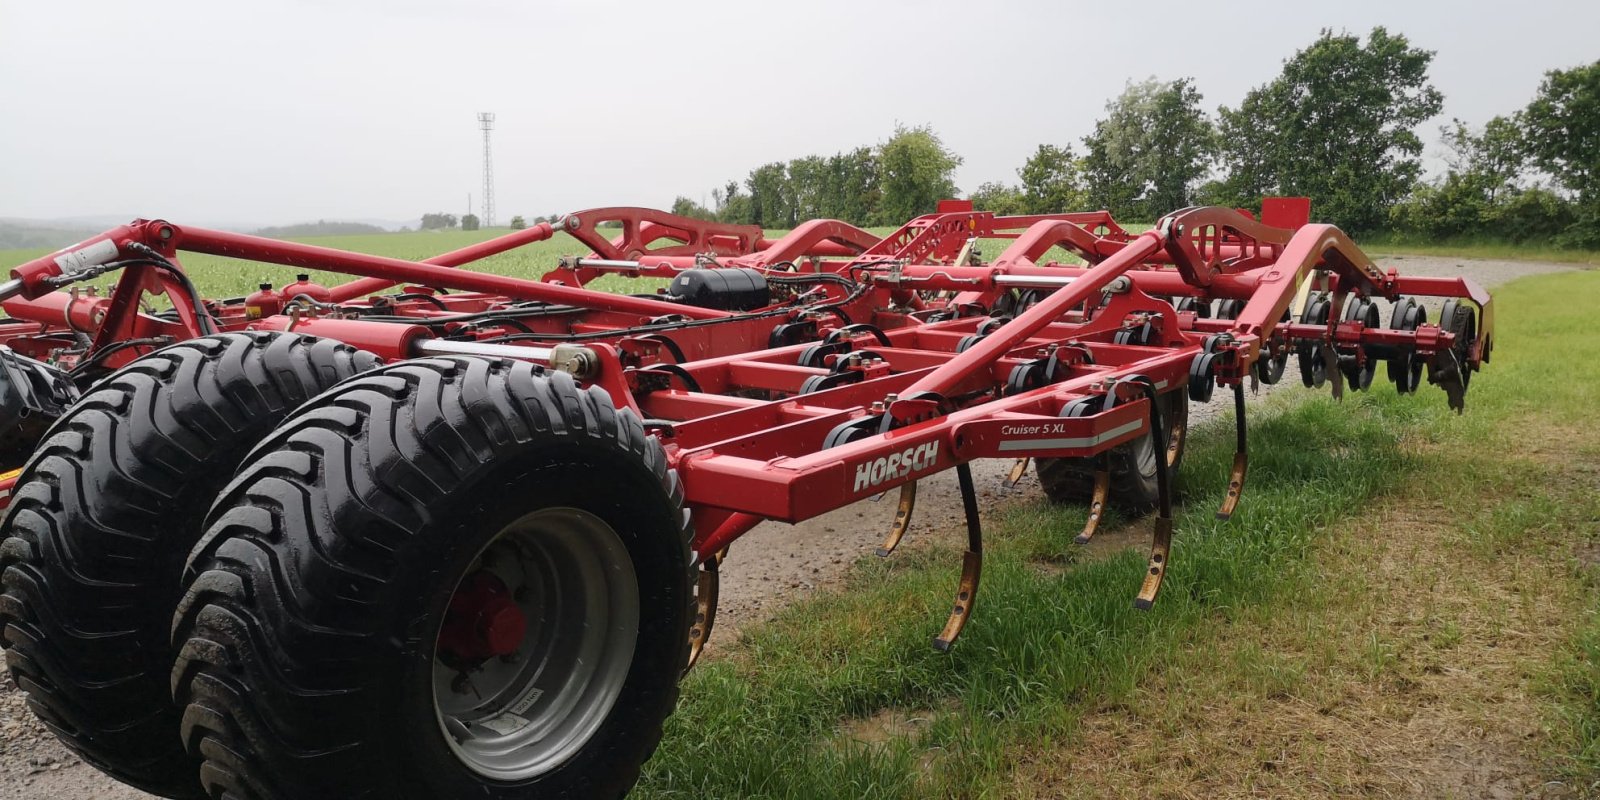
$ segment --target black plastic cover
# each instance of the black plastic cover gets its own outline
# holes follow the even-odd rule
[[[697,307],[731,311],[745,311],[764,307],[770,304],[770,290],[764,277],[758,270],[746,268],[727,268],[705,269],[696,268],[683,271],[676,276],[668,287],[668,293],[674,301]]]
[[[66,373],[53,366],[19,354],[8,347],[0,346],[0,470],[19,467],[32,452],[49,427],[79,396],[78,390]]]

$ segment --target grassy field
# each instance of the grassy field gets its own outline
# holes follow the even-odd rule
[[[469,232],[454,230],[356,236],[316,237],[299,240],[309,244],[412,260],[420,260],[474,244],[508,232],[504,230],[484,230]],[[261,282],[272,282],[280,286],[294,280],[295,269],[198,254],[184,254],[181,262],[203,295],[214,298],[237,297],[253,292]],[[545,242],[539,242],[477,262],[475,270],[524,278],[536,278],[554,268],[560,255],[588,253],[587,247],[563,233]],[[6,269],[51,251],[42,249],[0,251],[0,269]],[[350,276],[313,271],[313,279],[325,285],[335,285],[349,280]],[[598,282],[602,289],[621,289],[628,279],[608,278]],[[103,288],[108,287],[115,276],[107,276],[100,281]],[[651,281],[650,288],[660,285],[660,281]]]
[[[486,240],[508,231],[502,230],[459,231],[455,230],[357,236],[316,237],[298,240],[311,244],[413,260],[420,260]],[[1600,266],[1600,253],[1537,247],[1518,247],[1494,243],[1459,242],[1422,245],[1380,237],[1362,239],[1363,247],[1373,254],[1407,254],[1549,261]],[[216,298],[235,297],[254,291],[259,283],[269,281],[282,285],[292,280],[296,270],[217,257],[191,254],[183,257],[183,264],[205,296]],[[563,233],[556,237],[478,262],[475,270],[534,279],[553,268],[561,255],[586,253],[588,248]],[[0,250],[0,271],[50,252],[44,249]],[[641,285],[619,277],[605,277],[592,286],[611,291],[639,291]],[[979,246],[985,258],[993,259],[1009,243],[1004,240],[983,240]],[[1057,247],[1044,255],[1044,259],[1077,264],[1078,259]],[[313,272],[314,279],[329,286],[349,279],[347,275]],[[1130,223],[1125,226],[1132,232],[1149,228],[1147,224]],[[881,236],[893,231],[890,227],[868,229]],[[102,288],[110,284],[112,277],[101,278]],[[650,281],[647,291],[662,284],[658,281]],[[769,238],[781,235],[783,231],[768,231]]]
[[[466,232],[455,230],[355,236],[315,237],[297,240],[309,244],[418,261],[492,238],[508,231],[502,230]],[[211,298],[239,297],[254,291],[261,282],[272,282],[280,286],[292,281],[297,269],[189,253],[180,260],[203,294]],[[523,278],[537,278],[555,267],[559,256],[587,254],[588,248],[562,232],[553,238],[477,262],[474,270]],[[650,279],[639,281],[619,276],[604,276],[589,286],[606,291],[652,291],[666,282]],[[51,252],[45,249],[0,250],[0,271]],[[313,279],[327,286],[349,281],[349,276],[312,271]],[[981,250],[988,259],[998,255],[1008,242],[1001,240],[984,240]],[[1076,263],[1076,259],[1058,248],[1046,254],[1046,258]],[[115,276],[105,276],[97,282],[106,290],[113,282]],[[881,236],[890,233],[894,228],[885,227],[868,229]],[[770,230],[766,235],[776,238],[786,231]]]
[[[1600,251],[1556,248],[1537,244],[1512,244],[1498,241],[1454,240],[1421,243],[1400,237],[1377,235],[1360,238],[1361,244],[1369,253],[1477,258],[1483,259],[1540,261],[1591,266],[1600,265]]]
[[[1493,763],[1520,779],[1585,785],[1600,774],[1600,631],[1595,555],[1600,545],[1600,435],[1587,418],[1600,401],[1600,360],[1570,356],[1600,346],[1587,311],[1600,305],[1600,273],[1586,272],[1523,280],[1499,291],[1500,326],[1495,365],[1475,379],[1464,417],[1450,413],[1436,388],[1401,398],[1387,385],[1342,403],[1284,392],[1255,414],[1247,498],[1232,523],[1214,521],[1232,443],[1226,424],[1197,430],[1179,485],[1183,498],[1172,572],[1153,612],[1130,607],[1144,564],[1134,550],[1080,563],[1070,542],[1083,511],[1025,504],[988,520],[991,537],[975,619],[953,654],[935,654],[927,644],[944,617],[959,565],[959,553],[931,546],[856,564],[847,588],[800,603],[753,630],[691,676],[662,750],[647,767],[642,797],[784,797],[1215,796],[1242,794],[1480,796],[1469,781],[1437,765]]]
[[[960,563],[957,551],[924,545],[855,565],[845,590],[818,595],[751,629],[692,675],[662,750],[648,766],[639,794],[646,797],[946,797],[1477,794],[1429,790],[1467,779],[1438,765],[1494,763],[1513,775],[1580,786],[1600,775],[1600,572],[1600,433],[1587,417],[1600,401],[1600,360],[1571,356],[1600,348],[1586,311],[1600,306],[1600,273],[1582,272],[1519,281],[1497,292],[1500,330],[1495,365],[1474,380],[1465,417],[1451,414],[1433,387],[1403,398],[1386,385],[1342,403],[1286,391],[1253,409],[1251,475],[1242,510],[1229,524],[1212,520],[1231,453],[1231,429],[1218,423],[1196,430],[1179,486],[1183,498],[1173,570],[1154,612],[1132,610],[1144,556],[1131,550],[1086,560],[1070,543],[1083,511],[1016,503],[990,517],[983,586],[973,623],[953,654],[934,654],[927,643],[944,617]],[[491,237],[492,231],[319,238],[314,243],[417,260]],[[192,256],[184,263],[209,296],[236,296],[291,271]],[[483,262],[486,271],[533,278],[582,245],[562,237]],[[0,268],[43,253],[2,251]]]

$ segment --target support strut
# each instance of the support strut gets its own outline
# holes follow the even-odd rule
[[[968,548],[963,557],[963,566],[955,601],[950,615],[943,630],[933,641],[933,648],[944,653],[950,649],[970,618],[978,589],[982,563],[982,531],[974,485],[969,464],[961,463],[956,468],[966,519],[968,539]]]
[[[1245,409],[1244,387],[1242,381],[1234,385],[1234,406],[1236,425],[1236,450],[1230,474],[1226,495],[1216,515],[1218,520],[1227,520],[1231,518],[1240,499],[1248,468],[1247,435]]]

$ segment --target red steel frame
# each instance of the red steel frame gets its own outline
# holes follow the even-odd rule
[[[1477,306],[1477,332],[1461,370],[1477,369],[1492,349],[1492,303],[1487,293],[1467,279],[1414,278],[1381,271],[1337,227],[1304,223],[1309,209],[1303,200],[1268,200],[1262,222],[1232,209],[1192,208],[1167,216],[1153,230],[1131,235],[1103,212],[1003,218],[954,202],[882,238],[837,220],[812,221],[773,241],[753,227],[699,222],[644,209],[610,208],[580,212],[419,263],[154,221],[134,221],[67,250],[18,266],[0,290],[11,323],[0,327],[0,341],[36,358],[52,359],[89,335],[92,351],[132,339],[194,337],[212,329],[290,329],[341,339],[391,360],[438,352],[471,352],[470,342],[493,342],[495,355],[534,359],[574,372],[647,420],[682,477],[701,556],[718,554],[762,519],[803,520],[978,458],[1093,456],[1150,432],[1153,394],[1184,390],[1200,357],[1211,354],[1206,380],[1239,387],[1258,360],[1283,354],[1291,342],[1316,342],[1365,360],[1365,348],[1378,345],[1434,359],[1458,345],[1456,333],[1432,324],[1399,331],[1339,320],[1346,297],[1459,297]],[[305,310],[253,320],[239,301],[211,303],[204,323],[184,298],[188,289],[159,260],[175,263],[185,251],[361,276]],[[582,288],[607,271],[667,279],[692,268],[757,268],[776,281],[825,274],[797,300],[756,312],[729,312]],[[455,268],[553,236],[559,229],[591,249],[535,281]],[[1315,276],[1329,286],[1334,308],[1326,326],[1283,321],[1302,283]],[[1175,311],[1169,296],[1243,302],[1236,319],[1207,319]],[[64,281],[125,261],[109,297],[57,290]],[[1002,324],[989,316],[1017,289],[1031,289],[1039,299]],[[139,310],[145,292],[171,295],[176,315],[158,316]],[[971,250],[974,240],[1012,239],[1005,251],[985,264]],[[1109,397],[1094,414],[1061,416],[1074,400]],[[1053,247],[1071,251],[1083,264],[1039,263]],[[1018,384],[1014,377],[1048,360],[1049,379]],[[384,311],[381,322],[321,307]],[[1137,345],[1117,336],[1140,325],[1148,332]],[[398,284],[409,291],[391,299],[370,297]],[[135,357],[132,349],[105,361],[111,367]],[[601,223],[620,224],[622,233],[608,239]]]

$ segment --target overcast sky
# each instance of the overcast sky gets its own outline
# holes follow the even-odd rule
[[[964,192],[987,180],[1015,181],[1015,170],[1039,142],[1077,143],[1128,79],[1193,77],[1208,109],[1237,102],[1326,27],[1364,33],[1379,23],[1438,53],[1430,74],[1445,97],[1445,115],[1422,132],[1436,152],[1438,123],[1455,116],[1476,123],[1525,105],[1545,71],[1600,59],[1600,2],[1412,2],[1408,0],[1254,3],[1230,13],[1225,3],[923,2],[592,2],[361,0],[148,3],[0,0],[0,216],[43,218],[91,215],[135,215],[201,223],[271,224],[318,219],[414,219],[427,210],[464,211],[467,193],[480,194],[481,141],[474,113],[495,111],[494,151],[499,220],[609,204],[668,205],[678,193],[705,200],[712,188],[763,163],[879,142],[899,123],[930,124],[965,161],[956,178]]]

